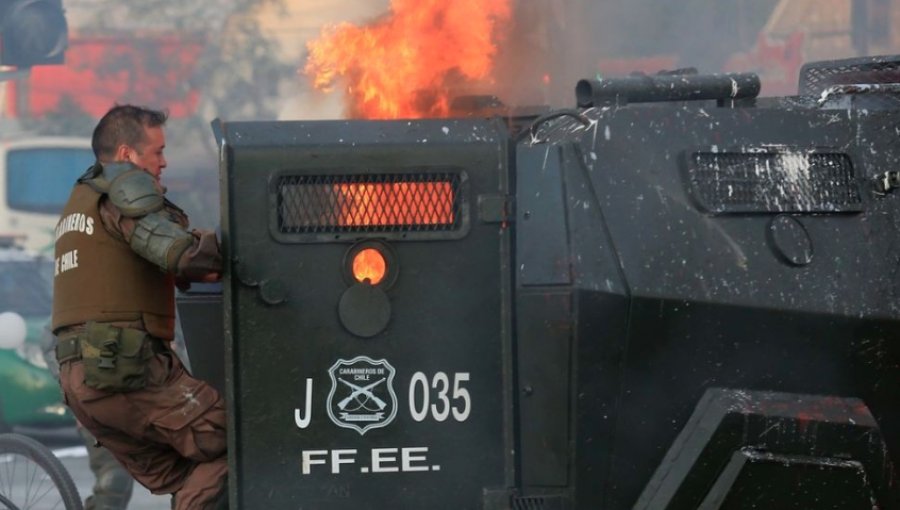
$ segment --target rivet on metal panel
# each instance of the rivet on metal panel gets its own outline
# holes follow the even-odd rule
[[[251,272],[249,269],[239,258],[235,257],[232,261],[234,268],[234,273],[238,282],[245,286],[253,288],[258,286],[260,282],[250,274]]]
[[[259,296],[264,302],[270,305],[277,305],[286,301],[287,297],[287,290],[283,283],[279,280],[264,280],[259,287]]]

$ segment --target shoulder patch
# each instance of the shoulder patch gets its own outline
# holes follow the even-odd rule
[[[143,170],[133,168],[116,176],[111,180],[108,192],[111,202],[127,217],[137,217],[161,210],[164,204],[164,195],[152,176]]]

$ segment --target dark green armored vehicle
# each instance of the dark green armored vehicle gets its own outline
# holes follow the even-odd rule
[[[237,122],[222,125],[223,243],[228,259],[222,294],[187,294],[180,303],[191,359],[199,376],[209,375],[227,394],[230,416],[231,501],[234,508],[517,510],[602,509],[900,509],[900,102],[900,58],[869,58],[807,65],[795,97],[757,98],[760,84],[755,75],[706,76],[686,73],[579,82],[575,108],[533,117],[464,118],[397,121]]]

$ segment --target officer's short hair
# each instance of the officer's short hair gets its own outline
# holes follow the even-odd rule
[[[145,128],[161,126],[165,123],[168,117],[168,113],[164,111],[154,110],[144,107],[126,104],[114,106],[102,117],[93,131],[92,142],[92,148],[96,158],[100,161],[108,161],[113,157],[118,146],[124,144],[136,149],[143,141]]]

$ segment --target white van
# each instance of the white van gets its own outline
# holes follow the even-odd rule
[[[35,136],[0,140],[0,236],[16,236],[21,245],[32,251],[52,254],[54,240],[53,233],[57,222],[75,181],[93,164],[95,159],[88,138]]]

